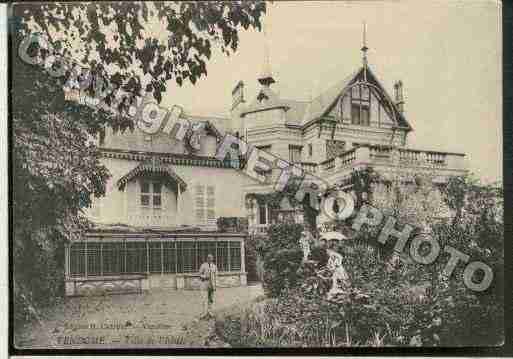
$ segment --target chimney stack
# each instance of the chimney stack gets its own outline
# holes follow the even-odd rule
[[[244,103],[245,102],[244,97],[244,84],[241,80],[236,85],[232,91],[232,110],[234,110],[240,103]]]
[[[395,102],[399,112],[402,113],[404,112],[404,105],[403,88],[403,84],[401,80],[399,80],[394,84],[395,96]]]

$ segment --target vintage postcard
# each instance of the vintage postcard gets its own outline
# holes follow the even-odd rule
[[[22,2],[9,4],[11,207],[11,324],[14,350],[233,348],[492,347],[504,344],[504,227],[502,173],[502,4],[498,1],[465,2],[349,1],[67,2]]]

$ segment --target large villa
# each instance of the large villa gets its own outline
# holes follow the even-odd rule
[[[190,148],[186,142],[174,140],[164,133],[149,135],[136,128],[133,132],[117,133],[108,130],[98,142],[103,156],[102,162],[112,172],[105,197],[95,200],[87,215],[97,225],[79,241],[72,242],[66,249],[66,295],[79,295],[95,292],[140,291],[155,288],[192,289],[198,286],[198,270],[208,253],[213,253],[219,270],[218,286],[245,286],[247,279],[244,256],[245,240],[248,235],[264,235],[269,225],[280,220],[280,213],[255,200],[253,194],[271,193],[279,169],[271,169],[264,183],[254,180],[224,161],[214,158],[220,135],[230,133],[255,146],[293,164],[322,179],[333,189],[351,190],[351,174],[354,169],[371,168],[385,177],[403,173],[434,173],[433,180],[443,184],[449,177],[465,173],[464,154],[445,152],[441,149],[419,150],[408,147],[408,136],[413,129],[404,114],[402,81],[395,82],[393,94],[387,92],[368,64],[364,44],[362,65],[355,69],[348,69],[347,75],[308,102],[281,98],[273,88],[278,85],[268,65],[256,80],[261,87],[254,99],[246,99],[242,81],[236,84],[232,92],[231,118],[193,116],[194,109],[184,109],[181,117],[196,122],[207,121],[209,130],[201,138],[199,149]],[[217,220],[223,217],[246,217],[248,222],[248,230],[226,232],[217,228]],[[303,216],[299,209],[290,209],[292,221],[303,222]]]

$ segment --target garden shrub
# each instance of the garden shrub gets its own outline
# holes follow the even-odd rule
[[[299,271],[294,271],[292,250],[282,250],[270,257],[273,268],[288,268],[280,279],[277,271],[272,270],[271,295],[276,297],[233,318],[226,324],[229,328],[226,341],[242,346],[258,347],[281,346],[307,346],[311,347],[338,346],[399,346],[420,345],[424,346],[493,345],[500,343],[503,314],[501,304],[492,296],[473,292],[465,287],[461,278],[461,273],[457,273],[447,281],[430,281],[435,287],[425,292],[412,290],[420,283],[425,283],[431,272],[430,266],[381,259],[374,251],[362,246],[356,246],[352,252],[344,254],[344,264],[352,280],[352,291],[331,301],[309,289],[297,273],[301,273],[303,265],[299,264]],[[296,283],[290,283],[284,278],[296,278]],[[298,261],[300,252],[296,250]]]
[[[299,248],[299,239],[304,227],[300,224],[290,223],[283,223],[279,224],[274,224],[269,227],[266,238],[260,242],[258,249],[265,259],[266,255],[271,252],[281,249],[290,249]]]
[[[309,258],[310,259],[317,262],[320,266],[324,266],[327,264],[329,257],[326,249],[320,246],[312,246]]]
[[[303,253],[299,246],[299,241],[303,226],[299,224],[292,223],[272,224],[268,230],[268,238],[258,239],[256,244],[257,250],[261,255],[263,259],[263,267],[264,271],[263,278],[263,286],[265,291],[268,296],[275,297],[280,294],[284,288],[297,285],[298,277],[297,271],[303,257]]]
[[[244,250],[245,258],[245,265],[247,273],[247,277],[248,281],[259,281],[263,279],[262,257],[258,250],[260,241],[263,239],[258,236],[249,236],[245,242],[245,252]]]
[[[299,276],[297,272],[301,264],[303,253],[301,249],[280,249],[275,252],[271,252],[266,255],[264,263],[264,268],[263,285],[266,295],[270,297],[276,297],[280,295],[284,289],[294,287],[298,285]]]
[[[378,246],[376,238],[380,228],[365,228],[353,239],[339,243],[335,249],[343,255],[343,264],[351,279],[351,289],[329,301],[314,285],[320,283],[310,280],[315,273],[309,262],[301,264],[299,247],[296,243],[299,238],[291,238],[291,229],[284,226],[274,228],[272,232],[278,237],[263,246],[269,256],[267,285],[272,298],[263,306],[246,311],[239,316],[239,345],[246,346],[472,346],[501,345],[504,339],[504,297],[503,292],[504,268],[503,237],[504,231],[501,190],[493,187],[480,185],[467,178],[451,180],[442,193],[442,198],[456,214],[452,219],[434,221],[433,203],[425,203],[426,192],[417,184],[417,192],[397,199],[391,198],[387,205],[399,219],[396,227],[400,228],[413,217],[424,230],[429,229],[442,248],[450,245],[469,255],[471,261],[482,261],[490,266],[494,274],[492,285],[484,292],[474,292],[465,286],[462,276],[465,266],[460,264],[449,279],[441,275],[448,259],[442,252],[437,260],[429,265],[418,264],[409,259],[409,244],[400,255],[393,253],[393,240],[386,246]],[[323,264],[327,253],[321,248],[313,247],[311,257]],[[297,257],[292,254],[295,249]]]

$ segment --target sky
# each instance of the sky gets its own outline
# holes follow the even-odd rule
[[[502,180],[502,57],[501,8],[498,2],[490,0],[444,1],[370,1],[300,1],[274,2],[265,18],[271,66],[276,83],[272,87],[282,98],[304,100],[314,97],[361,66],[361,56],[363,21],[367,23],[367,41],[369,66],[392,96],[394,82],[401,79],[404,85],[405,116],[414,129],[408,138],[408,148],[466,153],[468,169],[486,182]],[[240,44],[236,53],[228,57],[219,51],[214,53],[207,66],[208,75],[193,85],[188,83],[181,87],[169,81],[167,91],[163,98],[162,106],[182,105],[187,113],[198,115],[229,116],[231,105],[231,91],[240,79],[245,83],[245,101],[252,101],[260,86],[257,81],[263,67],[265,38],[262,32],[250,30],[240,32]]]

